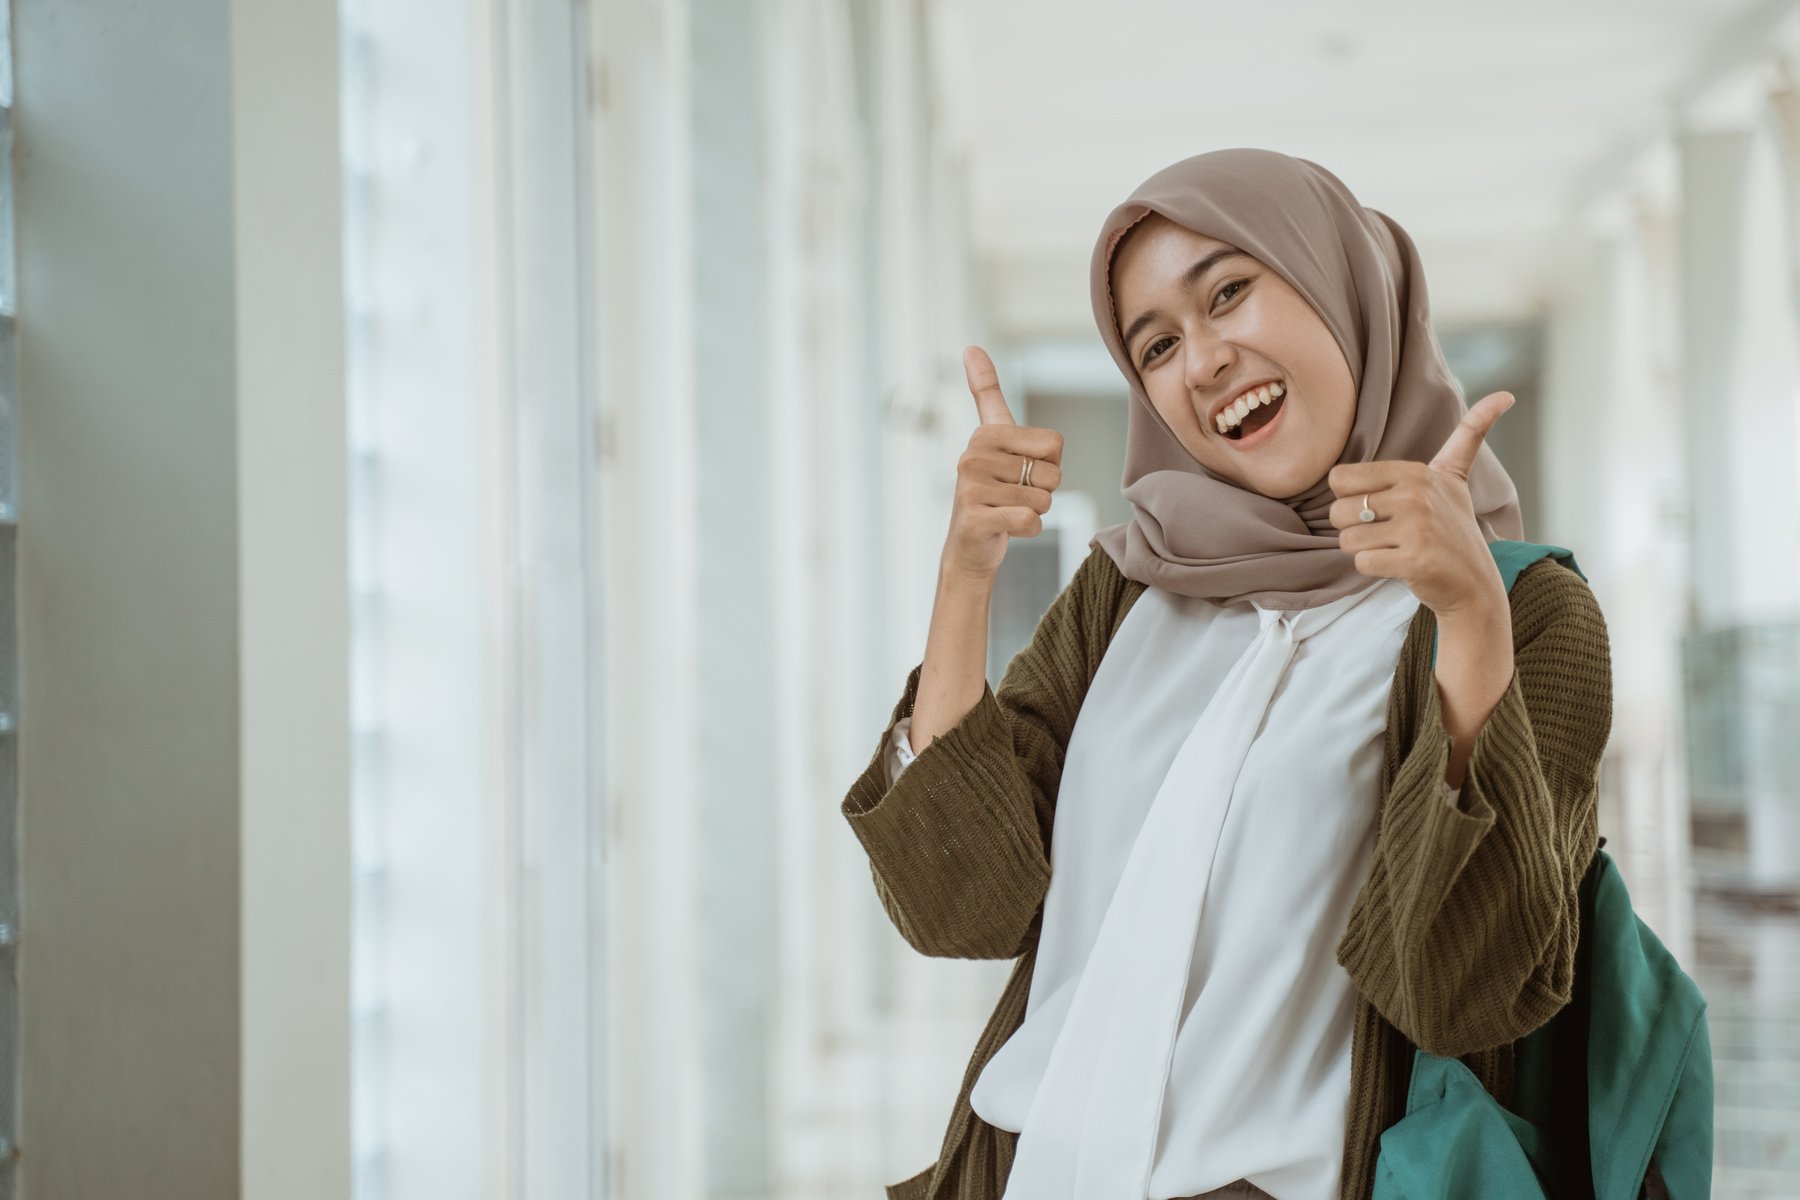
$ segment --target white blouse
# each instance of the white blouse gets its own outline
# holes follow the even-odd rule
[[[1419,602],[1403,581],[1381,578],[1355,594],[1313,608],[1289,611],[1192,599],[1152,586],[1139,597],[1107,648],[1069,738],[1053,824],[1050,880],[1025,1020],[982,1070],[969,1097],[974,1111],[993,1126],[1021,1133],[1006,1193],[1008,1200],[1134,1196],[1160,1200],[1203,1193],[1244,1178],[1280,1200],[1336,1200],[1348,1101],[1354,986],[1334,955],[1369,867],[1375,835],[1389,695],[1400,648]],[[912,760],[908,718],[897,723],[886,760],[890,785]],[[1444,787],[1445,803],[1457,804],[1460,790]]]

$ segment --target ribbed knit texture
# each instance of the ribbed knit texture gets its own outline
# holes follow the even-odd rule
[[[1337,956],[1358,988],[1341,1200],[1368,1200],[1381,1131],[1402,1117],[1412,1050],[1459,1057],[1503,1103],[1511,1097],[1513,1043],[1548,1021],[1570,997],[1578,921],[1578,886],[1597,845],[1597,775],[1613,719],[1610,654],[1605,622],[1585,580],[1553,559],[1526,567],[1511,590],[1516,674],[1477,736],[1456,808],[1445,803],[1441,784],[1451,748],[1430,660],[1436,617],[1421,605],[1403,644],[1390,697],[1379,830],[1369,876],[1355,903]],[[1050,872],[1051,831],[1065,750],[1083,698],[1110,641],[1144,585],[1125,579],[1107,554],[1095,548],[1041,620],[1030,642],[961,722],[931,741],[889,790],[882,758],[895,724],[912,713],[922,665],[914,667],[867,767],[851,786],[840,808],[868,855],[878,897],[902,937],[923,955],[1018,959],[965,1071],[936,1164],[886,1189],[889,1200],[999,1200],[1019,1135],[987,1124],[969,1108],[970,1089],[989,1059],[1023,1021]]]

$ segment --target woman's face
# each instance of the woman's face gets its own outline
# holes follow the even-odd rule
[[[1215,475],[1269,497],[1285,499],[1302,494],[1324,477],[1340,456],[1354,421],[1356,402],[1353,374],[1335,338],[1311,305],[1281,275],[1246,253],[1151,213],[1130,230],[1114,256],[1112,288],[1126,350],[1152,403],[1194,458]],[[1240,394],[1274,380],[1285,390],[1277,403],[1252,410],[1240,428],[1222,433],[1214,417]]]

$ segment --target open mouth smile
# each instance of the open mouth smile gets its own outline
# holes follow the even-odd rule
[[[1226,434],[1226,440],[1233,442],[1236,447],[1243,448],[1259,443],[1271,437],[1285,407],[1285,396],[1250,412],[1241,423]]]

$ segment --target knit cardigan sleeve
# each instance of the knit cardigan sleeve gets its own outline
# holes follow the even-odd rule
[[[1026,951],[1036,931],[1050,877],[1050,835],[1064,756],[1077,713],[1116,624],[1127,582],[1101,548],[1095,548],[1040,620],[1030,641],[1007,665],[997,692],[984,681],[983,695],[970,712],[925,747],[889,787],[883,755],[895,725],[912,714],[923,663],[914,666],[867,767],[852,784],[840,809],[867,853],[877,894],[894,925],[909,944],[927,956],[978,959],[1014,958]]]
[[[1435,1055],[1459,1056],[1517,1040],[1548,1021],[1571,997],[1579,922],[1579,886],[1597,845],[1597,778],[1612,722],[1612,689],[1609,640],[1600,608],[1584,579],[1561,563],[1545,558],[1522,571],[1511,592],[1515,671],[1506,691],[1475,737],[1458,804],[1445,803],[1442,784],[1451,748],[1429,652],[1435,619],[1415,624],[1410,680],[1397,680],[1390,704],[1390,724],[1407,735],[1389,742],[1384,798],[1370,875],[1354,904],[1337,958],[1378,1011],[1415,1045]]]

